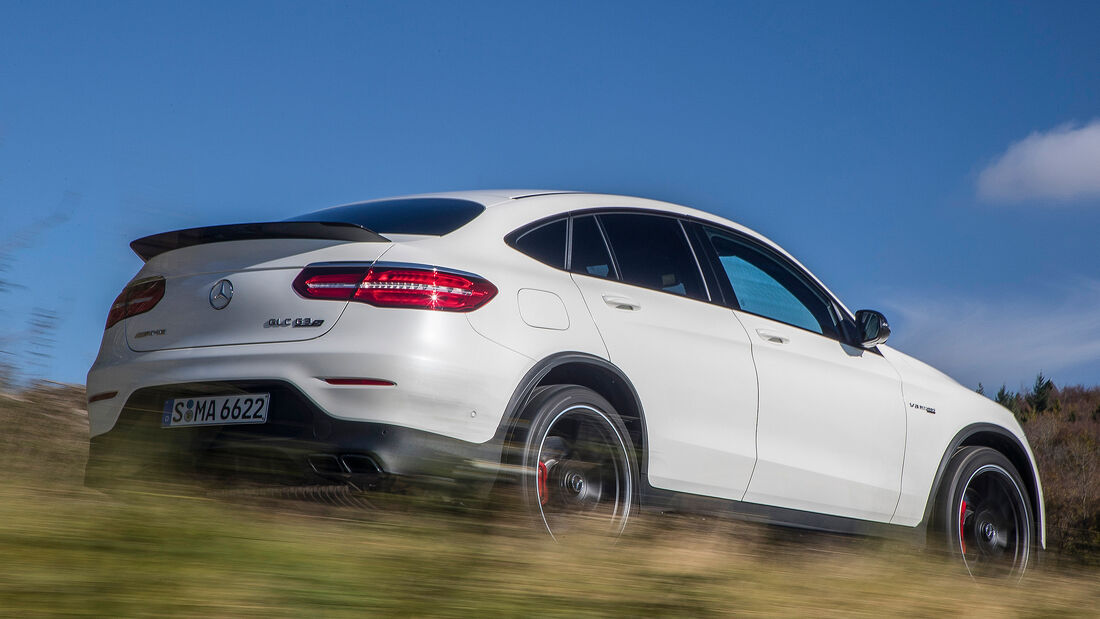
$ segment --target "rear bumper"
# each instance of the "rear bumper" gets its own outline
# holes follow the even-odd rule
[[[117,393],[114,397],[88,404],[90,433],[93,438],[111,430],[136,392],[159,385],[268,380],[292,384],[314,405],[335,419],[401,426],[479,444],[493,439],[515,386],[533,364],[533,360],[489,340],[472,329],[465,315],[445,312],[382,309],[353,303],[330,332],[313,340],[134,352],[126,346],[121,323],[105,332],[100,354],[88,375],[87,388],[90,395]],[[368,378],[392,381],[394,386],[333,385],[324,378]]]
[[[128,398],[111,431],[92,437],[85,484],[104,488],[165,479],[206,484],[300,485],[347,483],[363,490],[388,486],[396,479],[447,483],[470,477],[491,481],[501,457],[501,443],[494,441],[475,443],[392,424],[337,419],[325,413],[296,387],[284,381],[227,381],[163,385],[137,390]],[[237,393],[271,393],[271,404],[266,424],[162,428],[160,422],[165,401],[174,398],[232,394]]]

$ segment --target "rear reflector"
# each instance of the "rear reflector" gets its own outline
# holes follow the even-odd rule
[[[156,277],[131,284],[124,289],[115,300],[109,312],[105,328],[108,329],[123,319],[151,311],[163,297],[165,290],[165,280],[161,277]]]
[[[425,266],[399,266],[379,265],[371,266],[308,266],[294,279],[293,288],[298,294],[307,298],[364,302],[377,307],[412,308],[459,312],[471,311],[487,303],[497,292],[497,287],[477,275]]]
[[[361,378],[322,378],[326,383],[334,385],[346,385],[369,386],[394,386],[395,382],[381,379]]]
[[[88,404],[93,403],[114,398],[118,395],[118,391],[112,391],[110,392],[105,392],[93,395],[88,398]]]

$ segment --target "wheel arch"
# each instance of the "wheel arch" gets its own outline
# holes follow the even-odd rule
[[[1014,434],[1001,426],[989,423],[975,423],[962,428],[950,442],[942,457],[931,488],[925,510],[922,525],[926,532],[933,525],[936,498],[949,462],[954,455],[960,448],[970,446],[989,447],[1003,454],[1014,466],[1027,487],[1030,503],[1035,519],[1035,531],[1040,543],[1040,547],[1045,548],[1045,520],[1036,472],[1027,450]]]
[[[566,352],[552,355],[537,362],[525,375],[518,385],[509,401],[497,432],[498,438],[506,443],[536,389],[543,386],[562,384],[574,384],[591,389],[606,399],[614,408],[626,427],[636,453],[640,477],[645,480],[647,465],[646,455],[647,437],[644,415],[640,399],[633,385],[622,370],[608,360],[590,354],[577,352]]]

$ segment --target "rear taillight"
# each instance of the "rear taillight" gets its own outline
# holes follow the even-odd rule
[[[368,267],[357,268],[341,267],[309,267],[302,271],[296,278],[293,284],[294,290],[300,295],[307,298],[339,300],[348,301],[355,294],[368,271]]]
[[[497,289],[489,282],[479,277],[431,269],[395,267],[371,268],[355,293],[354,300],[382,307],[411,307],[460,312],[473,310],[487,302],[497,293]]]
[[[414,308],[460,312],[472,311],[488,302],[498,291],[493,284],[475,275],[425,266],[378,265],[369,268],[358,266],[326,266],[306,267],[293,282],[294,291],[306,298],[364,302],[377,307]]]
[[[110,308],[105,328],[108,329],[123,319],[150,311],[163,297],[165,290],[165,279],[158,277],[134,283],[126,287],[117,297]]]

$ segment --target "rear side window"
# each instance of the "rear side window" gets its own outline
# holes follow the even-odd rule
[[[699,268],[686,236],[678,220],[668,217],[639,214],[622,214],[612,213],[600,215],[600,220],[603,225],[617,265],[621,271],[621,279],[626,283],[703,300],[708,298]]]
[[[514,241],[513,245],[515,249],[543,263],[556,268],[565,269],[566,235],[567,221],[564,219],[546,224],[525,233]]]
[[[614,267],[605,242],[594,216],[574,217],[573,224],[572,253],[570,267],[571,271],[582,274],[596,277],[613,279],[615,275]]]
[[[473,220],[484,211],[484,206],[473,201],[450,198],[410,198],[404,199],[378,201],[334,207],[291,218],[286,221],[324,222],[347,223],[357,225],[377,233],[428,235],[442,236],[454,231]]]

